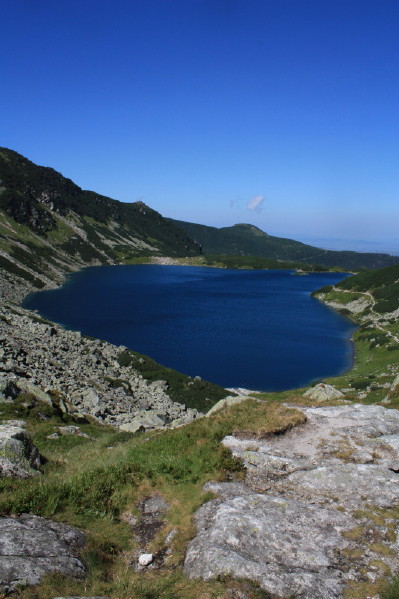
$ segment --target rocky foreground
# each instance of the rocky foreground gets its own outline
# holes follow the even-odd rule
[[[324,599],[343,599],[353,584],[369,585],[399,571],[399,411],[380,406],[353,404],[346,400],[355,394],[352,388],[338,390],[322,383],[305,393],[304,403],[339,402],[337,406],[301,407],[307,421],[285,433],[262,439],[244,438],[238,433],[224,438],[223,445],[245,464],[245,482],[213,482],[204,487],[217,497],[203,505],[196,514],[197,533],[188,545],[183,570],[187,577],[207,580],[227,576],[254,581],[273,598]],[[171,399],[166,381],[147,381],[135,367],[142,358],[127,353],[126,349],[65,329],[13,304],[2,304],[0,308],[0,403],[17,402],[28,411],[37,410],[46,418],[46,406],[59,413],[69,414],[76,422],[87,420],[129,432],[174,427],[191,422],[202,414]],[[22,584],[38,584],[45,573],[59,572],[77,580],[87,576],[86,566],[79,557],[86,538],[81,530],[28,514],[0,519],[0,593],[11,593]],[[0,476],[19,478],[40,477],[41,456],[26,432],[23,420],[7,420],[0,427]],[[396,363],[384,377],[385,405],[399,392],[399,380]],[[64,434],[83,435],[78,426],[58,426],[54,437]],[[245,398],[241,395],[221,400],[208,414]],[[149,567],[164,567],[153,561]],[[240,599],[250,599],[241,590]],[[368,395],[360,390],[359,399]],[[141,550],[148,551],[143,540]]]
[[[274,596],[310,599],[334,599],[343,597],[345,587],[353,582],[370,582],[399,569],[398,518],[397,507],[399,495],[399,412],[381,407],[356,404],[333,407],[302,408],[308,421],[284,434],[263,440],[243,439],[237,436],[227,436],[223,442],[246,466],[246,483],[212,483],[205,486],[219,497],[203,505],[196,515],[197,535],[189,544],[185,562],[186,576],[208,578],[227,575],[254,580]]]

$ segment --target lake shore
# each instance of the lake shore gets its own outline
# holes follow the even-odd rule
[[[309,293],[321,286],[339,281],[343,275],[334,273],[313,273],[305,277],[293,277],[286,270],[262,270],[209,269],[196,266],[182,269],[172,265],[147,265],[139,264],[87,269],[73,275],[61,290],[41,292],[30,297],[23,307],[39,310],[42,316],[66,326],[117,345],[121,344],[152,357],[160,363],[193,377],[197,376],[225,387],[242,387],[261,391],[290,389],[306,385],[310,381],[334,375],[350,368],[352,362],[347,342],[352,330],[348,322],[312,299]]]

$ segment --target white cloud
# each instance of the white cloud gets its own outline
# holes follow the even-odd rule
[[[262,205],[265,199],[263,195],[257,195],[250,199],[247,203],[247,209],[251,211],[261,212],[263,206]]]

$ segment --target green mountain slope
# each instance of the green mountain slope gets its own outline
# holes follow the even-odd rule
[[[200,248],[181,229],[141,202],[129,204],[120,202],[93,192],[84,190],[51,168],[38,166],[14,151],[0,147],[0,267],[33,283],[39,287],[58,281],[67,272],[92,264],[110,264],[127,261],[133,257],[149,255],[190,256],[200,254]]]
[[[398,367],[399,343],[399,265],[371,271],[365,271],[349,277],[334,286],[329,285],[315,291],[312,295],[357,323],[359,327],[352,336],[355,346],[354,365],[350,371],[327,381],[331,384],[347,390],[352,389],[352,392],[346,393],[346,398],[369,403],[381,402],[399,407],[399,386]]]
[[[363,272],[348,278],[336,286],[339,290],[368,293],[374,302],[373,310],[381,314],[385,313],[389,313],[399,309],[399,265],[383,268],[376,271],[371,271]]]
[[[399,263],[399,258],[385,254],[371,253],[361,253],[349,251],[331,251],[318,248],[293,240],[271,236],[254,226],[247,224],[238,224],[231,227],[218,228],[174,220],[173,222],[179,226],[192,238],[202,245],[203,254],[246,255],[265,257],[270,259],[317,264],[329,267],[335,266],[349,270],[355,270],[361,268],[378,268]]]

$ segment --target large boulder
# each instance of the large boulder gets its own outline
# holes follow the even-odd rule
[[[48,573],[57,572],[76,579],[82,579],[86,574],[84,566],[77,556],[78,550],[83,546],[85,538],[82,532],[70,526],[35,516],[25,514],[17,518],[10,517],[0,518],[0,593],[6,594],[15,590],[18,585],[31,585],[38,584],[43,576]]]
[[[397,543],[399,528],[395,513],[399,490],[399,411],[376,406],[346,404],[338,406],[323,406],[302,408],[307,421],[283,434],[260,439],[244,439],[230,435],[223,440],[223,445],[231,450],[234,456],[242,460],[246,470],[245,483],[229,482],[208,483],[204,488],[220,496],[201,507],[196,516],[197,535],[189,544],[184,565],[186,576],[207,579],[226,575],[258,582],[263,589],[275,596],[293,596],[303,599],[343,599],[346,585],[366,580],[375,581],[386,572],[399,570]]]
[[[12,476],[20,478],[27,478],[38,474],[37,469],[41,463],[41,458],[38,450],[33,444],[28,434],[21,425],[24,421],[12,421],[11,423],[7,423],[0,425],[0,476]]]
[[[28,393],[37,401],[43,402],[51,406],[53,405],[52,400],[48,393],[45,392],[39,387],[20,377],[15,383],[17,387],[21,393]]]
[[[310,399],[320,402],[323,402],[338,399],[344,399],[344,394],[331,385],[323,383],[320,383],[306,391],[303,396]]]
[[[213,406],[205,415],[207,417],[224,408],[229,406],[234,405],[248,399],[248,395],[239,395],[237,396],[229,396],[225,398],[220,400],[215,404]]]
[[[342,574],[339,568],[339,551],[348,547],[348,542],[340,535],[340,531],[351,528],[352,522],[345,514],[318,506],[306,505],[293,500],[252,493],[244,496],[211,501],[200,508],[196,518],[199,535],[189,544],[184,567],[185,574],[189,577],[199,577],[208,580],[216,576],[237,576],[257,581],[266,591],[282,597],[292,596],[293,590],[297,592],[295,596],[316,599],[331,599],[339,596],[342,588]]]

